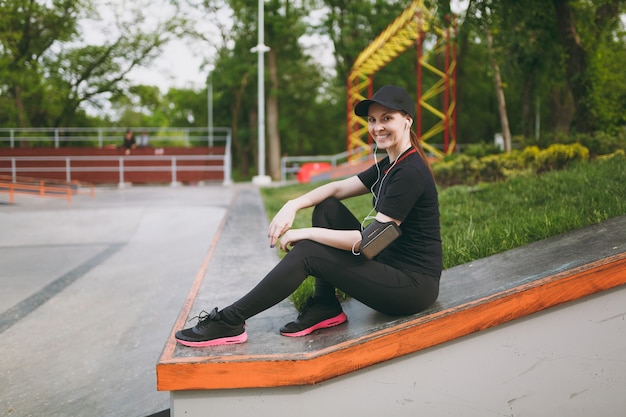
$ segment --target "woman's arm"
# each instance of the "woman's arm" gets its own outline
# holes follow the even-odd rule
[[[358,230],[337,230],[316,227],[293,229],[288,230],[280,239],[280,250],[289,251],[291,247],[301,240],[310,240],[339,249],[346,250],[353,250],[358,251],[360,240],[361,242],[361,232]]]
[[[291,247],[301,240],[308,239],[325,245],[344,250],[350,250],[356,252],[360,251],[360,245],[362,238],[361,230],[337,230],[315,227],[294,229],[288,230],[280,239],[280,250],[289,251]],[[392,218],[381,213],[377,213],[376,218],[379,222],[384,223],[393,221],[400,226],[400,221]]]
[[[268,230],[268,236],[270,240],[270,246],[274,246],[280,237],[291,228],[297,212],[301,209],[315,206],[330,197],[341,199],[364,194],[368,192],[367,188],[356,175],[348,178],[328,183],[318,187],[305,194],[287,202],[283,206],[274,217],[270,223]]]

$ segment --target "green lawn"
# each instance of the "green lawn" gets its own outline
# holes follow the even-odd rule
[[[626,159],[619,157],[605,160],[581,163],[577,163],[564,170],[554,171],[531,177],[520,177],[497,183],[482,184],[475,186],[456,186],[438,190],[441,216],[441,229],[444,257],[444,268],[448,268],[511,249],[562,233],[626,214]],[[265,188],[261,190],[268,216],[271,218],[284,202],[313,188],[320,184],[300,184],[273,188]],[[372,197],[368,195],[345,200],[346,205],[359,217],[364,217],[371,209]],[[310,225],[311,208],[298,213],[294,227],[305,227]],[[294,302],[298,305],[301,297],[297,296]]]

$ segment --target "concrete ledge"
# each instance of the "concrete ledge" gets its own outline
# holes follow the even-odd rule
[[[609,221],[443,271],[440,300],[428,310],[417,315],[398,318],[380,314],[353,300],[343,303],[350,322],[344,325],[300,338],[285,338],[278,334],[277,328],[296,313],[287,306],[277,306],[248,321],[249,342],[240,345],[195,349],[177,345],[173,337],[174,331],[184,326],[198,296],[211,255],[207,259],[195,282],[157,365],[157,389],[166,391],[293,386],[314,384],[382,362],[426,349],[548,308],[622,285],[626,283],[626,217],[619,217]],[[233,209],[222,225],[231,224],[231,230],[221,226],[216,242],[227,233],[234,232],[242,214]],[[247,264],[246,253],[240,253],[240,263]],[[259,215],[248,212],[246,216]]]

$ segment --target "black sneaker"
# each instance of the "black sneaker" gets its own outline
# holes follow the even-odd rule
[[[283,336],[296,337],[307,335],[316,330],[335,326],[343,323],[347,321],[347,317],[343,311],[339,302],[335,300],[335,302],[329,305],[321,302],[311,296],[306,302],[304,307],[295,321],[288,323],[280,328],[280,332]]]
[[[222,320],[216,306],[210,313],[202,311],[198,317],[198,323],[196,326],[176,332],[175,337],[178,342],[186,346],[195,347],[203,347],[230,344],[244,343],[247,339],[247,334],[245,331],[244,324],[236,325],[229,324]]]

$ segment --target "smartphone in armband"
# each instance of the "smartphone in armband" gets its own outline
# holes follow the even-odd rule
[[[391,243],[401,235],[401,231],[395,222],[392,221],[384,223],[375,220],[362,231],[362,239],[360,247],[360,253],[371,260],[383,250],[388,247]]]

